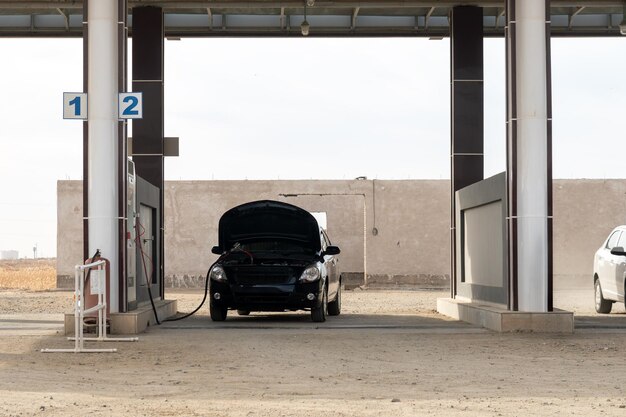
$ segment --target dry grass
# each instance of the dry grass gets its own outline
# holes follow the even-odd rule
[[[24,259],[22,260],[6,260],[0,261],[0,288],[15,288],[33,290],[47,290],[56,288],[56,259],[46,259],[30,260]]]

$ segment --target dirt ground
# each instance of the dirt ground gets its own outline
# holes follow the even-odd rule
[[[621,305],[611,317],[624,323],[623,328],[577,330],[574,335],[498,334],[450,320],[435,313],[436,297],[445,297],[447,292],[417,291],[346,291],[342,315],[328,320],[338,324],[364,320],[394,320],[412,325],[402,326],[320,328],[303,316],[276,316],[267,321],[253,315],[243,328],[211,328],[206,310],[188,320],[150,328],[136,343],[111,343],[119,352],[105,354],[39,353],[40,348],[68,347],[72,344],[59,335],[18,334],[12,324],[55,322],[48,319],[72,308],[70,291],[39,292],[1,290],[0,299],[0,330],[0,416],[65,416],[84,415],[117,416],[399,416],[441,415],[446,416],[595,415],[626,416],[626,388],[622,380],[626,369],[626,316]],[[180,311],[190,311],[202,297],[199,291],[172,291],[167,298],[178,298]],[[587,303],[576,293],[561,295],[561,302]],[[290,319],[294,327],[283,326]]]

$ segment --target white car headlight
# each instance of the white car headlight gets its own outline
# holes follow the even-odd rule
[[[220,265],[216,265],[211,269],[210,276],[211,279],[220,282],[226,282],[227,280],[226,274],[224,270]]]
[[[311,282],[312,282],[320,278],[320,271],[318,267],[314,265],[307,267],[303,272],[300,278],[300,281]]]

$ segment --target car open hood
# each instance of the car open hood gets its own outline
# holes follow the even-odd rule
[[[233,208],[224,213],[219,222],[219,246],[222,251],[230,250],[238,242],[242,242],[258,239],[286,239],[298,242],[304,247],[317,252],[321,250],[320,244],[319,227],[315,218],[307,211],[291,204],[268,200],[247,203]]]

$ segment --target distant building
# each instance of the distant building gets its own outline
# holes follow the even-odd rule
[[[0,260],[17,260],[19,256],[19,254],[17,250],[3,250],[1,251],[0,252]]]

